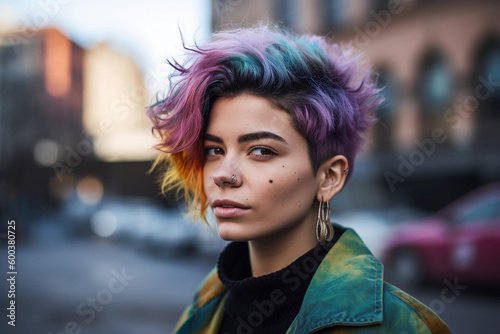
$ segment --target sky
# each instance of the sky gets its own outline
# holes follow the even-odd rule
[[[100,42],[107,42],[112,47],[128,55],[134,59],[145,75],[156,72],[164,72],[169,70],[164,60],[179,55],[182,45],[179,30],[180,29],[188,45],[192,45],[194,40],[201,44],[209,39],[211,28],[211,0],[46,0],[0,0],[0,25],[15,25],[19,27],[38,28],[57,27],[82,47],[89,48]],[[160,87],[145,87],[151,92],[155,91]]]

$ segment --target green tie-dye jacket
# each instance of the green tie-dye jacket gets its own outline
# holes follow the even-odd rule
[[[321,262],[308,288],[299,312],[288,329],[287,334],[328,333],[383,333],[400,334],[423,333],[450,333],[448,327],[434,312],[406,293],[383,281],[383,265],[370,252],[356,233],[351,228],[346,230]],[[227,291],[218,278],[215,267],[205,279],[196,293],[192,304],[185,310],[178,323],[175,333],[180,334],[194,333],[198,334],[218,333],[224,313],[223,306]],[[251,333],[248,326],[243,333]]]

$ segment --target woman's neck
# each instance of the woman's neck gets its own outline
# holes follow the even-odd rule
[[[278,234],[262,239],[249,241],[249,250],[252,273],[254,277],[262,276],[279,270],[287,266],[299,257],[311,249],[318,245],[315,234],[315,223],[316,215],[312,211],[303,222],[282,231]]]

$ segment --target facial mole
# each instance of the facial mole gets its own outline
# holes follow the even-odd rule
[[[271,179],[270,178],[269,183],[273,183],[273,180]]]
[[[282,165],[283,169],[285,166],[286,165]]]
[[[299,181],[300,181],[300,178],[296,179]]]

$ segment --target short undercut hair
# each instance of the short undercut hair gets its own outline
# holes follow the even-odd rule
[[[336,155],[344,155],[348,161],[350,171],[347,181],[351,177],[354,167],[354,157],[363,143],[367,132],[374,122],[373,111],[382,101],[369,68],[363,67],[360,57],[352,49],[328,42],[326,38],[312,35],[300,36],[276,27],[260,26],[215,33],[211,42],[202,47],[186,48],[187,59],[184,65],[174,61],[168,61],[175,71],[171,78],[171,86],[164,99],[159,100],[147,110],[148,115],[153,122],[153,132],[159,135],[160,143],[155,147],[162,152],[154,164],[153,168],[168,161],[168,166],[162,177],[162,190],[182,190],[194,216],[205,218],[207,205],[203,187],[203,137],[213,103],[220,97],[233,97],[243,94],[250,94],[265,98],[276,107],[290,113],[297,129],[308,142],[310,160],[314,171],[327,159]]]

